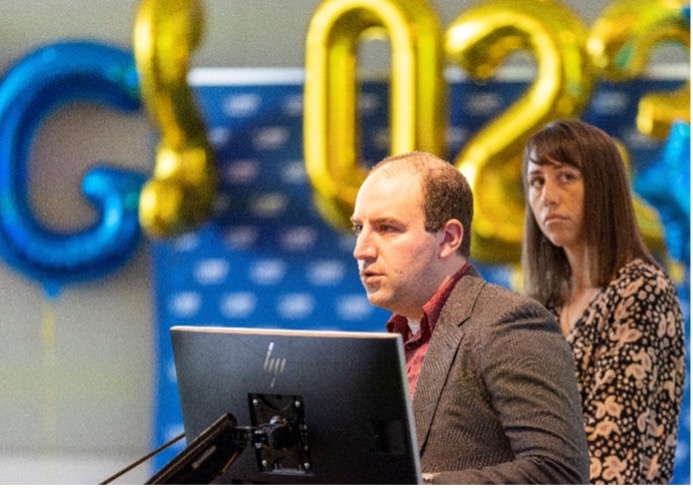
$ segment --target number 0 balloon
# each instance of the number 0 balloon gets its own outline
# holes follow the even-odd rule
[[[380,31],[388,36],[392,50],[392,66],[390,103],[391,117],[391,153],[403,153],[418,149],[442,155],[445,117],[446,85],[443,80],[442,35],[436,14],[427,0],[324,0],[314,14],[309,27],[306,44],[306,79],[304,91],[304,154],[307,172],[315,193],[315,204],[328,222],[338,229],[349,228],[357,191],[365,176],[365,169],[359,153],[356,114],[357,85],[356,72],[358,44],[366,32]]]

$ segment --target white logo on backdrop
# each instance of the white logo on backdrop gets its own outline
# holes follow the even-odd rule
[[[253,135],[253,145],[256,149],[269,151],[270,150],[276,150],[285,145],[289,138],[290,133],[287,127],[275,126],[277,127],[267,127],[256,130]]]
[[[236,319],[248,317],[255,310],[257,302],[257,294],[250,292],[240,292],[236,293],[229,293],[222,297],[220,304],[220,309],[223,316],[229,318],[234,318]]]
[[[326,260],[313,263],[309,266],[307,276],[309,282],[313,285],[320,286],[335,285],[342,281],[346,272],[346,266],[342,261],[334,260]]]
[[[380,97],[375,94],[362,93],[359,97],[357,102],[359,113],[363,116],[373,115],[379,108],[381,104]]]
[[[315,306],[315,299],[311,294],[305,293],[295,293],[291,294],[287,294],[279,297],[277,308],[278,313],[282,318],[289,319],[299,319],[304,318],[311,314]]]
[[[280,216],[286,211],[288,204],[288,199],[285,194],[279,193],[264,193],[252,197],[249,203],[250,211],[254,217],[263,218],[271,218]]]
[[[470,115],[489,115],[497,112],[504,102],[502,97],[500,94],[492,93],[487,93],[485,94],[476,94],[469,98],[468,102],[466,103],[467,111]]]
[[[340,297],[337,301],[336,310],[337,314],[341,319],[353,321],[362,320],[368,317],[372,313],[373,307],[363,294],[357,295],[347,295]]]
[[[252,283],[260,285],[270,285],[279,283],[284,277],[286,273],[287,267],[286,263],[282,260],[278,259],[268,259],[257,261],[251,265],[249,272],[249,277]]]
[[[281,249],[288,251],[306,251],[313,247],[318,237],[316,229],[312,227],[305,227],[292,227],[285,230],[279,237]]]
[[[199,243],[199,236],[196,234],[190,233],[181,236],[175,239],[174,244],[176,251],[183,252],[188,252],[192,251],[198,247]]]
[[[617,113],[624,113],[631,102],[630,100],[630,96],[622,91],[613,90],[609,91],[600,91],[594,96],[593,103],[594,112],[601,114],[613,115]]]
[[[296,160],[294,161],[289,161],[282,166],[281,171],[282,181],[289,184],[298,184],[305,183],[307,179],[304,160]]]
[[[252,159],[247,160],[239,160],[233,161],[227,165],[224,170],[224,179],[230,183],[239,184],[249,184],[256,180],[259,170],[259,161]]]
[[[212,127],[208,132],[208,137],[210,144],[216,148],[222,147],[226,145],[229,141],[231,137],[232,132],[229,128],[225,127]]]
[[[224,243],[230,248],[239,250],[250,249],[256,244],[258,237],[258,231],[256,227],[250,226],[238,226],[236,227],[232,227],[228,229],[224,236]]]
[[[261,97],[256,94],[239,94],[228,96],[223,103],[223,112],[230,117],[247,117],[256,114],[261,102]]]
[[[192,317],[200,310],[202,299],[198,292],[188,291],[190,292],[180,292],[172,296],[170,304],[170,308],[173,314],[179,317]]]
[[[286,116],[293,117],[303,117],[303,95],[294,95],[285,97],[282,107],[282,111]]]
[[[193,274],[195,280],[202,285],[219,284],[225,280],[229,272],[229,264],[227,260],[220,258],[213,258],[199,261],[194,265]]]

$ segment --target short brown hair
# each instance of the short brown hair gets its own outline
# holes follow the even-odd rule
[[[421,151],[415,151],[408,153],[390,156],[382,160],[371,169],[372,172],[383,167],[397,164],[411,169],[421,176],[421,183],[424,202],[425,228],[426,232],[436,232],[442,229],[445,223],[451,219],[456,219],[460,221],[464,230],[462,242],[457,252],[469,258],[471,242],[471,227],[473,216],[473,198],[471,189],[465,177],[450,163],[429,153]]]
[[[646,247],[639,231],[633,206],[629,180],[621,154],[612,138],[599,128],[578,120],[557,120],[550,123],[530,137],[526,144],[523,157],[522,180],[527,193],[527,173],[529,162],[541,165],[562,163],[576,168],[582,173],[584,181],[583,223],[589,266],[589,275],[594,286],[605,286],[615,277],[619,269],[632,259],[640,258],[653,264],[657,264]],[[525,209],[525,225],[522,255],[525,292],[545,304],[561,305],[572,273],[563,249],[555,246],[545,237],[536,222],[527,199]]]

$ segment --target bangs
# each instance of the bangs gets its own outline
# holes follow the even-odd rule
[[[581,171],[583,166],[580,160],[581,149],[578,144],[574,135],[565,131],[559,126],[555,126],[536,134],[528,140],[525,150],[524,159],[525,173],[530,162],[540,166],[553,165],[566,165],[574,167]]]

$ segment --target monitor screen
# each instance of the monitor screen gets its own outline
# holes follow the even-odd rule
[[[170,330],[186,437],[189,446],[220,418],[228,414],[239,428],[248,428],[255,437],[235,455],[234,459],[214,483],[365,484],[409,484],[422,483],[401,338],[400,334],[234,328],[226,327],[175,326]]]

